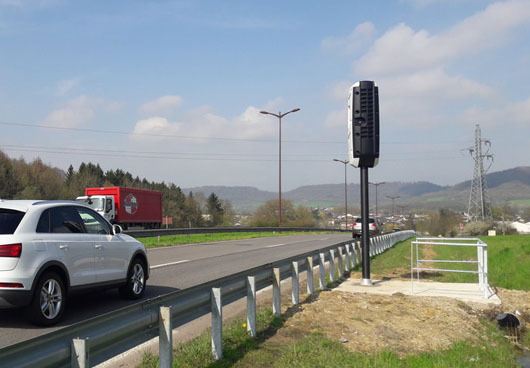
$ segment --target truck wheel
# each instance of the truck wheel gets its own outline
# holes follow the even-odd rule
[[[128,272],[126,284],[119,289],[121,296],[128,299],[139,299],[143,294],[145,290],[146,282],[146,272],[144,263],[138,258],[135,258],[131,264]]]
[[[62,317],[65,308],[66,300],[66,295],[63,280],[55,272],[46,272],[37,282],[32,301],[28,309],[28,317],[36,324],[42,326],[50,326],[56,324]]]

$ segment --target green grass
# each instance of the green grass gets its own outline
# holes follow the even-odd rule
[[[301,235],[308,234],[308,232],[236,232],[232,233],[223,233],[201,234],[180,235],[166,236],[161,236],[159,242],[157,237],[139,238],[138,240],[142,242],[147,248],[154,248],[175,245],[190,244],[215,242],[231,240],[246,239],[266,237],[273,237],[293,235]],[[320,234],[324,232],[310,232],[310,234]]]
[[[253,339],[247,333],[242,320],[236,320],[226,326],[223,332],[223,359],[217,362],[213,361],[211,353],[211,334],[207,333],[187,342],[179,344],[174,350],[174,367],[275,367],[282,368],[311,367],[405,367],[409,368],[450,367],[515,367],[516,352],[498,329],[491,323],[483,321],[483,329],[478,342],[472,343],[463,341],[454,343],[450,348],[444,351],[409,355],[403,358],[390,351],[384,351],[371,354],[355,353],[350,351],[338,342],[331,340],[318,332],[294,336],[290,336],[291,340],[279,342],[270,339],[283,324],[283,319],[273,317],[271,309],[265,309],[258,314],[257,338]],[[151,354],[146,354],[139,368],[158,367],[158,357]]]
[[[488,276],[490,286],[496,286],[508,289],[530,290],[530,235],[507,235],[492,237],[480,237],[488,246]],[[400,269],[405,277],[410,273],[410,244],[413,238],[397,245],[371,261],[371,271],[375,274],[382,274],[391,272]],[[431,248],[437,253],[436,259],[477,260],[476,248],[452,246],[435,246]],[[470,274],[443,272],[428,272],[426,275],[429,279],[442,282],[477,282],[477,276]],[[440,266],[451,269],[476,269],[476,265],[452,264],[437,264]],[[361,269],[358,264],[357,269]]]

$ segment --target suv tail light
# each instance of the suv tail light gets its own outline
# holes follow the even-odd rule
[[[375,223],[373,223],[369,225],[375,227],[376,226]]]
[[[18,244],[17,244],[0,245],[0,257],[12,257],[19,258],[21,254],[22,248],[22,244],[20,243]]]
[[[354,221],[353,226],[357,226],[357,223],[355,222]]]

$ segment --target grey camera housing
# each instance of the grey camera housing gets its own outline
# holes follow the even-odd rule
[[[350,88],[348,107],[348,135],[349,157],[349,163],[355,167],[368,167],[373,168],[378,164],[379,158],[380,137],[379,122],[379,110],[378,87],[376,83],[372,81],[359,81]]]

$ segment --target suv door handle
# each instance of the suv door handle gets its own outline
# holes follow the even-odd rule
[[[95,249],[101,249],[102,247],[102,246],[98,244],[99,245],[95,245]]]
[[[69,248],[69,246],[67,245],[59,245],[59,249],[66,250],[70,249]]]

